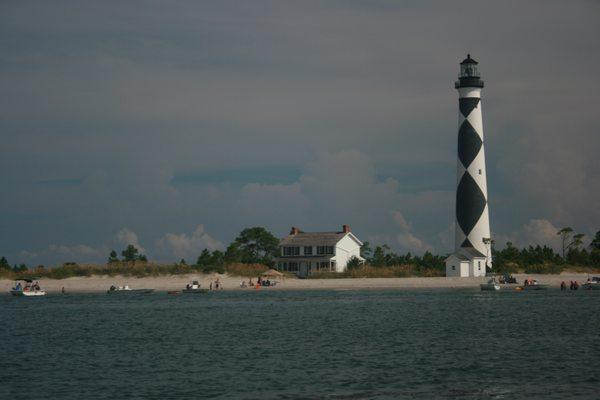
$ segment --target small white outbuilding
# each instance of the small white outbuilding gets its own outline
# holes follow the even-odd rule
[[[445,259],[446,267],[446,277],[477,277],[486,275],[486,256],[474,248],[461,248],[459,252],[454,253]]]

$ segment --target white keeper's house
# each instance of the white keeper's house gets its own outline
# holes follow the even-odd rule
[[[360,255],[360,249],[363,243],[351,232],[349,225],[343,225],[342,231],[336,232],[304,232],[293,226],[289,235],[280,240],[280,253],[276,260],[278,270],[296,273],[300,277],[305,277],[317,271],[345,272],[350,258],[355,257],[362,262],[366,261]]]

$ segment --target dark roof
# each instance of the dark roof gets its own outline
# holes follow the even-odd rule
[[[479,63],[470,57],[470,53],[469,55],[468,53],[467,58],[466,58],[460,63],[461,65],[464,64],[477,64]]]
[[[464,255],[460,253],[454,253],[452,254],[446,258],[446,260],[451,257],[454,256],[458,259],[462,261],[468,261],[468,258]]]
[[[481,258],[485,258],[486,256],[482,253],[480,252],[476,249],[472,247],[464,247],[459,250],[466,256],[472,258],[476,257]]]
[[[323,245],[332,246],[338,243],[347,233],[341,232],[317,232],[309,233],[301,232],[294,235],[291,234],[280,240],[280,245],[285,246],[319,245]]]

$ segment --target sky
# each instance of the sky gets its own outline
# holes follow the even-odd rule
[[[54,265],[65,261],[104,262],[110,251],[133,243],[154,261],[195,260],[203,248],[222,249],[245,227],[263,226],[281,238],[295,225],[306,231],[337,231],[346,223],[361,240],[390,246],[394,251],[449,253],[453,250],[458,102],[453,83],[467,52],[478,61],[485,85],[482,94],[491,229],[498,248],[509,240],[520,246],[538,243],[559,248],[556,230],[569,225],[589,238],[600,229],[600,40],[600,4],[592,1],[300,1],[115,1],[90,2],[58,1],[3,1],[0,5],[0,253],[13,263]]]

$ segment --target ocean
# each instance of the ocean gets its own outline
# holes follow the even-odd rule
[[[77,399],[449,399],[600,399],[600,291],[561,292],[554,290],[536,292],[456,290],[432,290],[314,291],[227,291],[198,295],[169,295],[162,293],[126,297],[102,294],[49,295],[44,298],[16,298],[0,295],[0,398]]]

